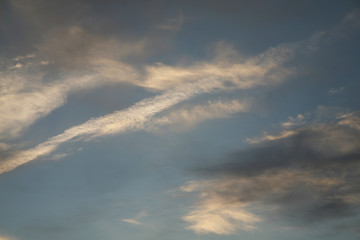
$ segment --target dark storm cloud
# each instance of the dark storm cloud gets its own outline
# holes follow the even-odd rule
[[[237,152],[227,156],[221,163],[215,166],[198,168],[199,173],[213,176],[217,176],[218,181],[214,185],[207,183],[204,192],[216,196],[226,202],[238,202],[246,204],[261,203],[270,208],[275,208],[278,215],[274,215],[270,218],[285,217],[301,224],[317,222],[328,219],[338,219],[359,214],[360,200],[360,123],[359,118],[352,116],[347,116],[344,120],[331,124],[325,124],[298,129],[293,135],[276,140],[263,142],[254,147]]]

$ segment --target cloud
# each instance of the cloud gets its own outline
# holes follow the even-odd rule
[[[212,178],[208,180],[193,181],[183,186],[182,191],[187,192],[199,191],[200,200],[193,206],[198,212],[206,206],[205,200],[218,203],[225,209],[241,206],[250,207],[257,213],[256,217],[265,221],[286,219],[289,225],[315,224],[330,220],[337,220],[358,215],[360,208],[360,189],[357,183],[360,181],[360,128],[357,128],[358,118],[356,113],[342,115],[340,120],[334,123],[313,125],[296,129],[294,133],[288,136],[277,139],[270,139],[225,157],[219,165],[198,167],[196,171]],[[190,223],[190,228],[195,230],[198,222],[191,221],[185,215],[184,220]],[[201,213],[197,218],[201,223]],[[240,228],[242,224],[234,224]]]
[[[0,163],[0,173],[10,171],[16,167],[52,152],[61,144],[77,137],[95,137],[118,133],[130,130],[137,130],[144,129],[145,124],[150,121],[154,115],[175,105],[190,99],[199,94],[210,93],[232,89],[243,89],[274,84],[284,80],[276,73],[279,68],[281,76],[283,72],[281,64],[288,59],[291,49],[273,48],[260,55],[249,60],[244,64],[234,64],[224,68],[213,65],[204,64],[186,69],[160,65],[151,67],[150,73],[146,76],[143,85],[147,87],[155,87],[165,91],[161,94],[141,101],[127,109],[109,114],[95,119],[91,119],[83,124],[67,129],[63,133],[53,137],[31,149],[19,152]],[[91,75],[78,79],[69,79],[60,83],[42,87],[38,90],[23,97],[28,97],[29,104],[36,107],[30,108],[30,113],[25,112],[24,117],[20,118],[12,111],[14,107],[10,108],[6,106],[2,112],[12,117],[2,126],[4,130],[16,120],[29,125],[39,117],[46,115],[53,109],[61,105],[65,100],[66,93],[78,88],[97,86],[100,82]],[[132,80],[136,75],[131,68],[110,60],[105,62],[107,67],[111,66],[122,67],[120,71],[125,72],[119,76],[105,78],[113,81]],[[29,111],[17,99],[9,100],[20,95],[5,95],[4,102],[10,102],[19,108],[15,111]],[[233,103],[232,107],[239,108],[240,104]],[[225,106],[217,104],[219,106],[224,110]],[[234,86],[229,86],[230,81]],[[14,126],[20,126],[16,122]]]
[[[344,86],[337,88],[333,88],[329,89],[328,94],[339,94],[343,92],[345,88]]]
[[[265,132],[263,137],[257,138],[247,138],[246,141],[250,143],[257,144],[255,143],[260,143],[266,141],[272,141],[281,139],[286,138],[295,134],[296,134],[296,131],[290,130],[286,130],[288,131],[283,131],[281,132],[277,135],[269,135],[269,134]]]
[[[95,88],[101,85],[112,84],[117,81],[122,81],[118,77],[115,82],[113,79],[100,78],[98,74],[75,75],[61,79],[57,79],[50,82],[45,82],[46,74],[42,73],[36,73],[32,74],[33,71],[41,71],[41,66],[36,66],[31,66],[27,69],[21,72],[16,72],[8,71],[0,73],[2,75],[0,95],[0,114],[2,118],[0,125],[0,131],[2,139],[17,137],[22,131],[32,124],[38,119],[45,116],[65,103],[67,97],[70,93],[84,89],[88,89]],[[119,66],[118,72],[122,72],[124,78],[133,76],[132,68],[124,66]]]
[[[122,218],[122,221],[133,224],[138,225],[142,225],[142,223],[134,219],[128,219],[124,218],[123,220]]]
[[[132,67],[118,59],[142,51],[143,42],[121,43],[112,39],[102,39],[96,38],[86,33],[79,27],[66,28],[65,33],[52,36],[56,39],[48,39],[38,46],[39,50],[35,53],[16,57],[12,60],[2,59],[0,69],[0,111],[2,118],[0,125],[0,139],[16,138],[25,129],[39,119],[47,115],[57,108],[65,104],[68,95],[80,90],[96,88],[100,86],[129,82],[135,84],[138,79],[138,72]],[[93,39],[85,51],[80,51],[84,46],[83,39]],[[113,58],[117,58],[116,62]]]
[[[141,211],[143,212],[138,213],[135,217],[130,219],[131,218],[123,218],[122,221],[133,224],[138,225],[143,225],[142,221],[140,220],[149,215],[147,213],[146,211]]]
[[[177,18],[172,18],[168,19],[166,23],[156,25],[156,29],[160,30],[177,31],[180,29],[184,22],[184,17],[181,11],[180,10],[179,15]]]
[[[360,131],[360,117],[358,116],[354,113],[349,113],[347,114],[343,114],[337,117],[338,119],[342,119],[337,123],[340,125],[348,126],[357,130]]]
[[[198,94],[210,91],[219,85],[221,85],[221,82],[215,81],[203,81],[196,84],[191,83],[180,87],[176,89],[154,97],[142,100],[131,107],[127,109],[103,116],[98,118],[92,119],[82,124],[68,129],[61,134],[53,137],[31,149],[19,152],[13,156],[5,160],[0,162],[0,173],[10,171],[23,164],[50,153],[54,151],[60,144],[68,141],[77,137],[92,137],[101,136],[123,132],[130,130],[136,130],[143,129],[146,122],[149,121],[152,116],[178,103],[189,99]]]
[[[289,128],[287,127],[292,127],[300,125],[303,125],[305,123],[306,119],[307,116],[306,116],[302,114],[298,114],[297,116],[293,117],[290,116],[288,120],[289,121],[283,122],[281,123],[282,127]]]
[[[282,82],[285,77],[291,72],[283,67],[281,65],[293,58],[292,49],[286,46],[280,46],[275,48],[271,48],[258,56],[246,59],[238,59],[232,62],[219,63],[217,62],[201,62],[188,67],[175,66],[175,67],[165,65],[160,63],[156,65],[146,67],[147,78],[143,84],[143,86],[159,90],[164,90],[173,88],[181,84],[197,82],[203,78],[212,79],[223,79],[223,82],[228,84],[228,86],[223,86],[222,89],[246,89],[258,86],[267,86]]]
[[[239,112],[243,112],[248,111],[249,105],[247,101],[239,102],[238,100],[226,101],[221,100],[217,101],[209,101],[205,104],[177,108],[171,111],[163,113],[166,116],[162,116],[157,117],[149,124],[147,128],[151,131],[156,131],[161,129],[166,128],[166,130],[175,130],[177,131],[182,130],[185,128],[189,128],[197,124],[210,119],[223,118],[229,117],[233,114]]]
[[[346,38],[352,35],[358,31],[360,27],[360,9],[355,9],[346,15],[341,22],[337,24],[329,30],[323,31],[319,31],[311,36],[311,37],[300,42],[294,44],[293,46],[299,50],[305,52],[311,52],[316,50],[320,48],[321,44],[328,44],[337,40]]]
[[[10,65],[6,70],[1,71],[0,114],[4,116],[0,125],[0,132],[3,139],[17,137],[21,132],[40,118],[45,116],[64,104],[68,95],[79,90],[95,88],[99,86],[126,82],[134,85],[159,91],[166,91],[177,87],[182,84],[198,84],[203,82],[205,86],[209,84],[204,81],[212,82],[217,87],[210,87],[211,91],[231,89],[245,89],[260,85],[270,85],[283,80],[286,70],[280,66],[284,61],[288,60],[291,50],[283,47],[271,49],[263,54],[247,60],[242,63],[235,62],[224,64],[220,64],[216,62],[201,62],[190,67],[168,66],[162,64],[145,66],[145,73],[126,63],[127,58],[138,55],[143,54],[146,40],[123,42],[110,38],[103,38],[92,34],[77,26],[57,28],[46,34],[37,46],[37,52],[30,54],[15,57],[12,61],[3,61],[5,66]]]
[[[38,46],[40,56],[50,59],[18,58],[23,61],[20,69],[2,72],[2,88],[0,114],[5,116],[0,128],[5,138],[17,136],[21,131],[29,126],[39,118],[48,114],[54,109],[65,103],[67,94],[85,88],[93,88],[101,85],[122,82],[126,82],[162,93],[154,97],[145,99],[133,105],[132,107],[90,120],[82,124],[72,127],[40,144],[30,149],[18,152],[0,162],[0,172],[7,172],[23,164],[51,153],[62,143],[81,138],[90,138],[130,131],[145,129],[159,113],[203,93],[211,94],[221,91],[228,91],[280,84],[292,72],[283,65],[294,57],[294,50],[298,50],[299,43],[295,44],[282,44],[254,57],[244,58],[237,54],[229,55],[229,48],[224,45],[217,48],[218,54],[224,46],[224,54],[212,61],[194,63],[189,66],[170,66],[162,64],[146,65],[143,72],[138,70],[123,61],[128,56],[140,54],[144,45],[142,41],[137,41],[124,44],[112,39],[105,39],[95,36],[76,26],[54,29],[55,34],[49,34],[46,41]],[[42,71],[32,71],[47,68],[54,62],[62,70],[70,71],[62,79],[48,82],[44,80],[46,76]],[[220,112],[210,115],[202,110],[201,114],[196,114],[190,111],[186,117],[193,122],[200,121],[213,117],[219,117]],[[208,110],[221,109],[223,115],[232,111],[219,103],[208,107]],[[171,121],[175,119],[171,116],[162,116],[164,120]],[[57,36],[61,36],[58,32],[64,34],[62,42]],[[81,46],[83,38],[87,40],[85,46]],[[72,71],[71,64],[75,66],[78,71]],[[227,61],[222,61],[226,56],[230,56]],[[355,21],[358,17],[352,17],[350,21]],[[45,60],[51,64],[41,64]],[[240,105],[232,105],[239,110]],[[72,50],[77,45],[79,49]]]
[[[226,235],[232,234],[239,230],[251,230],[255,229],[254,224],[261,221],[261,219],[247,210],[247,204],[244,204],[238,201],[236,202],[230,199],[226,200],[210,189],[223,187],[224,182],[218,183],[214,181],[191,181],[181,187],[181,190],[185,192],[200,192],[200,200],[196,206],[186,215],[182,219],[190,223],[190,226],[186,228],[194,231],[198,234],[206,234],[210,233]]]

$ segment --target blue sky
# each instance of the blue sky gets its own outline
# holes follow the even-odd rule
[[[0,4],[0,240],[85,239],[193,239],[256,240],[287,239],[358,239],[360,232],[360,170],[360,102],[358,98],[360,70],[358,66],[360,59],[360,13],[358,1],[264,1],[260,0],[222,1],[88,1],[4,0]]]

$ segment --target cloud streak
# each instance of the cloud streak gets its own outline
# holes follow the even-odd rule
[[[54,151],[60,144],[79,137],[95,137],[118,133],[133,130],[144,129],[145,123],[151,120],[154,115],[177,104],[190,99],[195,96],[201,94],[234,89],[245,89],[263,85],[270,85],[283,80],[280,76],[274,77],[273,71],[283,68],[281,66],[285,61],[289,59],[291,50],[280,47],[271,49],[263,54],[247,61],[243,64],[233,64],[224,68],[206,64],[194,67],[187,70],[169,67],[159,66],[152,67],[149,76],[144,83],[145,86],[159,88],[163,90],[170,89],[161,94],[154,97],[142,100],[131,107],[127,109],[109,114],[95,119],[91,119],[84,123],[65,130],[63,133],[53,137],[31,149],[19,152],[7,159],[0,162],[0,173],[10,171],[23,164],[50,153]],[[77,82],[77,86],[83,86],[82,82]],[[169,86],[167,79],[172,80]],[[88,85],[90,83],[83,81]],[[282,76],[283,71],[280,71]],[[230,81],[231,86],[228,86]]]
[[[95,38],[87,49],[86,54],[80,54],[80,61],[85,60],[85,66],[80,64],[80,69],[87,69],[86,66],[92,66],[91,74],[68,78],[43,85],[42,80],[44,76],[33,76],[37,80],[31,81],[29,93],[23,90],[29,87],[27,79],[22,74],[2,73],[5,77],[1,83],[3,92],[0,101],[8,104],[1,104],[1,114],[5,117],[0,126],[0,130],[10,136],[14,137],[39,118],[44,116],[64,103],[69,92],[115,82],[126,82],[162,93],[154,97],[145,99],[133,105],[132,107],[90,120],[82,124],[72,127],[40,144],[30,149],[18,152],[0,162],[0,173],[10,171],[21,165],[51,153],[62,143],[81,138],[91,138],[124,132],[144,129],[149,126],[157,114],[201,94],[252,88],[256,87],[273,85],[281,83],[291,72],[282,65],[293,58],[294,52],[300,48],[309,47],[310,43],[306,41],[294,44],[285,44],[272,48],[257,56],[249,58],[227,58],[229,49],[225,47],[224,54],[209,62],[201,62],[188,66],[170,66],[159,64],[145,67],[145,71],[141,74],[132,67],[115,59],[125,57],[137,52],[144,44],[135,43],[131,49],[123,48],[115,41],[104,41]],[[183,121],[197,122],[242,110],[239,104],[233,102],[231,108],[220,103],[209,105],[207,111],[216,111],[212,114],[207,114],[203,107],[197,115],[192,111],[183,110],[158,119],[158,123],[164,123],[173,121],[177,114],[183,115]],[[72,43],[91,36],[78,27],[73,27],[66,30],[65,42]],[[52,56],[50,60],[66,66],[65,62],[67,57],[59,56],[57,50],[52,51],[51,45],[42,44],[38,49],[47,56]],[[347,24],[353,26],[358,24],[358,15],[355,11],[345,22],[329,32],[340,32],[346,28]],[[120,50],[115,52],[111,57],[106,56],[110,51],[103,55],[100,50],[110,50],[107,45],[114,46]],[[67,44],[63,45],[57,42],[58,49],[66,48]],[[18,60],[33,60],[33,57],[23,57]],[[59,41],[50,36],[49,42]],[[14,79],[20,83],[13,85]],[[27,68],[22,66],[19,71]],[[216,51],[221,52],[221,47]],[[67,53],[73,53],[67,49]],[[321,39],[322,35],[316,39]]]
[[[166,116],[160,116],[155,118],[149,123],[147,128],[151,131],[157,131],[162,129],[180,131],[185,129],[183,128],[190,128],[201,122],[211,119],[221,118],[225,118],[229,117],[233,114],[240,112],[245,112],[249,110],[249,105],[247,101],[241,101],[236,100],[228,101],[221,100],[217,101],[210,101],[206,104],[201,104],[193,106],[183,107],[175,109],[164,114]]]

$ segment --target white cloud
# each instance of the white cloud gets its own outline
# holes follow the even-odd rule
[[[141,85],[158,90],[165,90],[173,88],[181,84],[198,82],[205,78],[210,80],[217,81],[222,80],[223,84],[218,86],[221,89],[246,89],[258,86],[264,86],[271,85],[282,82],[284,79],[290,72],[281,66],[282,64],[292,58],[292,49],[285,46],[278,46],[280,47],[270,49],[264,53],[247,60],[239,59],[233,62],[226,62],[222,63],[216,62],[201,62],[189,67],[182,67],[178,66],[174,67],[162,64],[158,64],[153,66],[147,66],[146,71],[147,76],[144,83]]]
[[[138,225],[142,225],[142,223],[137,220],[133,219],[128,219],[124,218],[123,220],[122,218],[122,221],[133,224]]]
[[[198,234],[203,234],[212,233],[224,235],[229,235],[235,233],[238,229],[247,230],[251,230],[255,229],[253,224],[260,221],[261,219],[255,215],[247,211],[245,207],[240,204],[233,204],[229,205],[221,203],[212,202],[210,199],[206,202],[202,202],[201,205],[194,210],[188,213],[183,219],[191,224],[187,229],[191,229]]]
[[[357,130],[360,131],[360,117],[359,117],[354,113],[349,113],[347,114],[343,114],[338,117],[338,119],[343,119],[338,122],[339,125],[343,125],[348,126]]]
[[[136,130],[143,129],[146,122],[149,121],[152,116],[182,101],[187,100],[196,95],[210,90],[216,87],[220,83],[216,81],[205,81],[198,84],[193,84],[191,83],[152,98],[145,99],[137,103],[130,108],[90,120],[82,124],[68,129],[61,134],[53,137],[31,149],[19,152],[13,156],[1,162],[0,163],[0,173],[10,171],[19,166],[40,157],[48,154],[52,152],[57,148],[59,144],[66,142],[77,137],[93,137],[113,134],[130,130]]]
[[[67,94],[85,88],[94,88],[100,85],[121,82],[126,82],[164,92],[152,98],[144,99],[127,109],[115,112],[86,122],[68,129],[33,148],[19,152],[1,162],[0,172],[9,171],[25,163],[53,152],[62,143],[78,137],[95,137],[118,133],[131,130],[138,130],[146,128],[155,115],[175,105],[190,99],[199,94],[238,89],[247,89],[260,86],[267,86],[281,83],[290,72],[281,65],[293,57],[293,52],[297,44],[286,44],[270,49],[259,55],[248,59],[237,57],[237,53],[227,61],[218,61],[228,55],[229,49],[224,49],[225,55],[219,54],[220,58],[215,57],[213,61],[196,63],[190,66],[169,66],[161,64],[150,66],[145,66],[145,72],[143,73],[122,62],[122,58],[136,54],[141,54],[145,44],[144,40],[124,45],[113,39],[105,40],[94,36],[77,27],[72,27],[48,36],[47,40],[39,46],[39,56],[48,56],[47,61],[62,66],[67,70],[75,68],[91,70],[88,75],[78,75],[47,83],[43,81],[44,75],[28,71],[33,63],[29,64],[24,63],[21,69],[1,73],[0,114],[3,118],[0,127],[0,132],[4,138],[17,136],[21,131],[29,126],[38,119],[48,114],[54,109],[65,103]],[[184,115],[184,119],[194,123],[236,111],[242,111],[240,105],[235,103],[230,107],[217,103],[210,106],[197,109],[199,113],[184,110],[169,116],[163,116],[162,120],[171,122],[177,114]],[[266,135],[262,140],[275,140],[293,134],[290,130],[277,136]],[[76,46],[82,47],[83,39],[90,39],[80,55],[73,47]],[[18,58],[22,60],[34,61],[35,57]],[[219,111],[209,115],[208,110],[215,110]],[[221,47],[216,50],[221,53]],[[69,44],[72,48],[68,49]]]
[[[255,144],[260,143],[266,141],[272,141],[281,139],[286,138],[293,135],[297,133],[297,131],[293,130],[289,130],[287,131],[283,131],[279,133],[281,134],[275,135],[269,135],[269,134],[265,132],[263,137],[257,138],[247,138],[246,141],[250,143]]]
[[[305,122],[308,114],[304,115],[305,114],[298,114],[297,116],[293,117],[290,116],[288,119],[288,121],[284,122],[281,123],[282,127],[288,128],[286,127],[292,127],[300,125],[303,125]]]
[[[146,87],[151,83],[155,83],[164,90],[169,89],[162,94],[154,97],[142,100],[131,107],[127,109],[109,114],[95,119],[91,119],[83,124],[68,129],[61,134],[51,138],[33,148],[18,153],[2,162],[0,166],[0,173],[9,171],[25,163],[52,152],[62,143],[78,137],[93,137],[118,133],[130,130],[135,130],[144,129],[144,124],[150,121],[154,115],[168,108],[193,97],[200,94],[228,89],[227,82],[231,81],[235,84],[236,88],[249,88],[260,85],[265,85],[274,84],[274,81],[268,81],[267,74],[270,70],[281,68],[281,64],[287,59],[289,50],[285,50],[282,46],[280,49],[271,49],[263,54],[250,60],[243,66],[232,65],[230,73],[227,69],[219,68],[213,65],[201,65],[201,67],[190,68],[177,72],[177,68],[159,66],[151,68],[153,72],[145,81]],[[27,124],[46,114],[56,107],[62,104],[65,100],[65,94],[71,90],[83,87],[93,87],[100,83],[92,76],[87,76],[80,79],[68,80],[58,85],[50,85],[45,88],[40,88],[40,94],[32,92],[29,98],[30,104],[34,104],[34,99],[38,99],[34,107],[30,109],[30,113],[25,112],[23,118],[15,117],[15,112],[8,115],[13,117],[7,121],[8,125],[13,123],[15,119]],[[134,76],[131,68],[124,67],[121,71],[126,73],[117,78],[109,78],[116,81]],[[169,86],[164,87],[163,81],[168,78],[173,80]],[[21,102],[14,100],[15,106],[19,106],[18,112],[20,110],[26,111],[22,107]],[[4,114],[10,112],[14,107],[9,109],[5,108]],[[224,110],[226,107],[218,103],[216,107],[220,107]],[[241,105],[233,103],[232,107],[239,108]],[[283,80],[278,76],[275,82]],[[9,102],[9,99],[4,99],[3,102]],[[229,107],[225,111],[232,111]],[[7,129],[5,124],[2,129]],[[19,126],[18,122],[15,126]]]
[[[189,181],[180,188],[181,191],[189,193],[197,193],[199,200],[192,206],[192,210],[187,213],[182,219],[190,224],[187,228],[198,234],[211,234],[228,235],[237,233],[240,231],[257,230],[256,224],[267,219],[251,212],[252,211],[262,212],[273,211],[278,207],[271,204],[264,204],[262,202],[274,195],[281,195],[287,192],[289,188],[297,185],[306,186],[323,191],[339,185],[344,184],[344,179],[319,176],[314,172],[306,170],[292,170],[285,169],[273,171],[269,170],[254,176],[236,176],[196,181]],[[353,200],[350,196],[348,200]]]
[[[18,56],[13,59],[14,61],[18,61],[30,58],[34,58],[37,56],[34,54],[27,54],[29,55],[22,56]]]
[[[142,225],[144,224],[140,221],[145,217],[149,215],[148,214],[147,211],[143,211],[139,213],[133,218],[123,218],[122,221],[133,224],[138,225]]]
[[[200,199],[198,203],[193,206],[193,210],[183,217],[183,220],[191,224],[186,228],[192,230],[198,234],[206,234],[211,233],[225,235],[233,234],[239,230],[252,230],[256,228],[254,224],[261,221],[261,218],[251,213],[247,210],[248,204],[238,201],[228,200],[217,193],[215,189],[221,190],[228,186],[231,183],[226,181],[214,181],[211,180],[207,181],[191,181],[181,187],[181,190],[185,192],[199,192]]]
[[[286,44],[270,49],[264,53],[252,58],[243,58],[228,45],[223,43],[218,45],[216,49],[216,55],[213,61],[196,63],[190,66],[168,66],[164,64],[145,66],[145,72],[137,71],[131,66],[122,62],[125,57],[145,54],[146,40],[142,40],[122,43],[115,39],[105,39],[95,36],[76,26],[56,29],[46,34],[43,41],[37,45],[38,52],[14,58],[15,64],[6,71],[1,72],[0,113],[3,117],[0,127],[1,138],[15,137],[38,119],[48,114],[56,108],[64,104],[69,93],[84,88],[93,88],[103,84],[126,82],[159,91],[164,91],[175,88],[182,84],[204,82],[204,78],[208,81],[218,81],[223,83],[208,91],[240,89],[245,89],[263,85],[270,85],[280,83],[291,72],[282,67],[283,63],[292,58],[293,50],[312,44],[310,40],[295,44]],[[48,81],[45,67],[50,64],[65,71],[71,71],[64,74],[72,76],[56,80]],[[340,32],[350,25],[358,22],[358,12],[352,12],[345,22],[327,32],[328,36],[332,32]],[[91,70],[87,75],[71,72],[77,68]],[[319,41],[324,38],[323,34],[315,39]],[[180,13],[179,22],[184,17]]]
[[[280,214],[299,215],[299,219],[321,219],[324,215],[334,217],[343,217],[349,215],[348,209],[360,206],[359,190],[356,184],[359,177],[358,167],[360,119],[356,112],[339,115],[337,121],[330,124],[320,123],[304,127],[291,131],[283,131],[276,135],[266,135],[252,142],[274,141],[238,153],[233,155],[233,159],[222,165],[218,165],[202,170],[206,173],[219,176],[208,180],[202,180],[190,181],[180,187],[181,192],[197,194],[197,200],[183,219],[190,224],[188,228],[198,233],[233,234],[239,230],[254,229],[257,222],[267,220],[267,216],[274,216],[276,212]],[[328,209],[329,203],[334,203],[334,209]],[[286,139],[286,141],[275,141],[280,139]],[[302,116],[293,119],[303,119]]]
[[[217,101],[208,101],[207,104],[203,104],[192,106],[183,107],[175,109],[165,114],[165,116],[155,118],[146,128],[151,131],[158,130],[163,127],[167,125],[166,130],[171,130],[180,131],[186,128],[192,127],[197,124],[210,119],[222,118],[226,118],[231,116],[231,114],[248,111],[249,105],[247,101],[240,102],[237,100],[228,101],[221,100]]]
[[[117,70],[118,76],[116,79],[112,78],[107,78],[107,75],[102,73],[102,64],[112,65],[108,62],[104,62],[100,58],[96,62],[100,73],[92,72],[88,74],[73,74],[69,77],[65,77],[48,81],[45,69],[37,63],[33,61],[24,64],[24,70],[15,71],[11,70],[0,72],[1,79],[0,84],[0,114],[1,118],[0,127],[0,139],[5,139],[17,137],[21,132],[40,118],[45,116],[65,103],[68,94],[84,89],[89,89],[104,85],[112,84],[137,78],[135,72],[131,67],[124,64],[119,63],[112,67]]]

